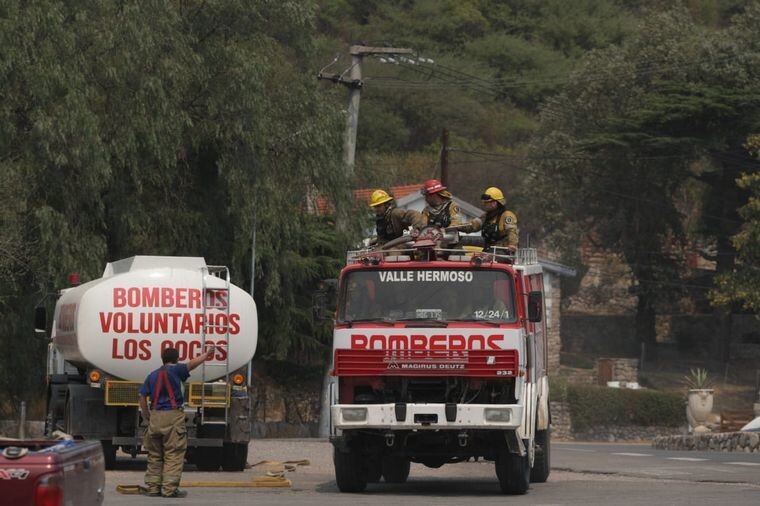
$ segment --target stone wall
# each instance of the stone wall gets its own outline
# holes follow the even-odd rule
[[[576,314],[563,311],[561,317],[562,339],[562,351],[579,354],[586,354],[592,357],[610,356],[634,358],[640,356],[641,349],[635,334],[635,315],[616,315]],[[661,343],[668,343],[678,349],[687,350],[692,353],[701,353],[707,356],[711,353],[713,342],[718,332],[718,322],[713,315],[680,315],[658,315],[656,320],[657,340]],[[760,355],[760,336],[756,317],[752,315],[736,315],[732,315],[732,356],[736,358],[751,358]]]
[[[601,358],[597,360],[598,383],[601,385],[607,385],[602,376],[605,363],[610,365],[611,370],[610,378],[606,381],[633,382],[638,382],[638,359],[612,358]]]
[[[636,357],[640,355],[640,350],[635,333],[634,317],[627,315],[569,315],[563,311],[561,320],[562,334],[562,351],[578,354],[586,354],[590,357],[610,356],[625,357]]]
[[[687,427],[649,426],[638,426],[634,425],[622,426],[598,426],[588,430],[576,430],[573,426],[569,406],[566,402],[552,401],[550,405],[552,424],[552,437],[557,440],[574,441],[604,441],[608,442],[621,441],[649,441],[658,436],[681,434],[686,433]]]
[[[560,440],[573,440],[572,434],[569,408],[566,402],[559,402],[555,401],[550,403],[552,438]]]
[[[295,437],[304,437],[317,436],[320,408],[321,378],[299,376],[296,371],[284,377],[276,370],[277,366],[258,364],[254,369],[253,385],[251,394],[253,415],[252,426],[253,437],[264,438]]]
[[[638,359],[613,359],[613,377],[612,381],[638,382]]]
[[[607,442],[624,441],[650,441],[659,436],[680,434],[686,431],[685,425],[683,428],[663,426],[641,426],[632,425],[628,426],[597,426],[592,429],[582,431],[572,430],[572,439],[579,441],[603,441]]]
[[[548,348],[547,367],[549,374],[558,369],[560,364],[561,334],[560,330],[561,326],[561,297],[560,278],[558,275],[546,272],[544,280],[546,319]]]
[[[738,452],[749,453],[760,453],[760,433],[754,432],[731,432],[727,433],[709,433],[692,435],[670,436],[656,437],[651,445],[656,449],[675,450],[700,451]]]

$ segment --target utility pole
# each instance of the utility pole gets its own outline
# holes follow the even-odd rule
[[[352,62],[350,70],[350,78],[347,123],[344,145],[344,160],[346,168],[349,174],[353,174],[353,170],[355,162],[356,141],[358,128],[359,111],[361,88],[363,87],[361,66],[364,56],[377,55],[384,55],[391,56],[399,54],[413,54],[413,50],[409,48],[397,48],[375,47],[358,45],[350,46],[350,53],[352,58]]]
[[[363,88],[362,73],[362,64],[364,56],[377,55],[383,55],[387,56],[412,54],[415,52],[410,48],[375,47],[359,45],[352,45],[350,51],[352,60],[349,69],[349,79],[343,79],[343,74],[324,74],[320,72],[318,79],[325,79],[348,86],[349,91],[346,128],[344,140],[344,165],[349,175],[353,174],[358,126],[361,89]]]
[[[442,185],[448,187],[449,185],[449,169],[448,165],[449,159],[448,160],[449,148],[449,134],[448,129],[444,128],[441,135],[441,150],[440,157],[441,179]]]

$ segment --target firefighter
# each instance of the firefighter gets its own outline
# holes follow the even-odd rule
[[[163,366],[149,374],[139,391],[139,402],[143,417],[148,423],[144,438],[144,446],[148,453],[148,461],[145,475],[146,495],[169,497],[186,497],[186,492],[178,488],[181,477],[187,445],[187,437],[181,384],[188,379],[190,371],[214,356],[214,347],[210,348],[204,353],[186,363],[178,363],[179,354],[176,348],[168,347],[161,352]],[[147,401],[148,396],[151,400],[150,410]]]
[[[495,187],[488,187],[481,196],[482,206],[486,214],[471,221],[469,227],[462,229],[467,232],[475,232],[480,230],[485,244],[484,251],[495,246],[509,249],[512,254],[516,251],[518,244],[517,216],[511,211],[507,210],[505,206],[506,200],[502,191]]]
[[[421,192],[425,199],[427,205],[422,214],[428,226],[433,226],[445,228],[462,224],[462,219],[460,214],[458,205],[452,200],[452,195],[440,181],[432,178],[424,183]]]
[[[374,210],[376,218],[377,246],[382,245],[389,241],[402,236],[404,230],[411,226],[417,229],[423,228],[425,224],[422,214],[414,210],[407,210],[396,207],[394,199],[385,190],[379,189],[373,192],[371,196],[369,206]]]

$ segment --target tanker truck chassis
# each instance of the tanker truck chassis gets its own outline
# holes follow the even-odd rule
[[[250,361],[255,351],[257,329],[255,304],[249,294],[231,284],[228,268],[207,266],[202,258],[170,257],[134,257],[108,264],[102,278],[61,291],[57,300],[51,342],[48,349],[48,375],[46,434],[59,430],[78,438],[101,440],[108,470],[114,468],[118,448],[134,457],[142,451],[142,439],[146,426],[138,406],[138,391],[148,373],[161,365],[160,352],[169,345],[178,348],[181,363],[196,356],[204,349],[213,345],[216,351],[214,358],[198,367],[183,386],[188,446],[186,458],[202,471],[241,471],[245,468],[250,438],[251,406],[249,391],[251,376]]]

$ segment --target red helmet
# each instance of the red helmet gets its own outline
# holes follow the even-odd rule
[[[422,189],[420,190],[422,195],[429,195],[438,193],[447,189],[439,180],[435,179],[431,179],[424,182]]]

